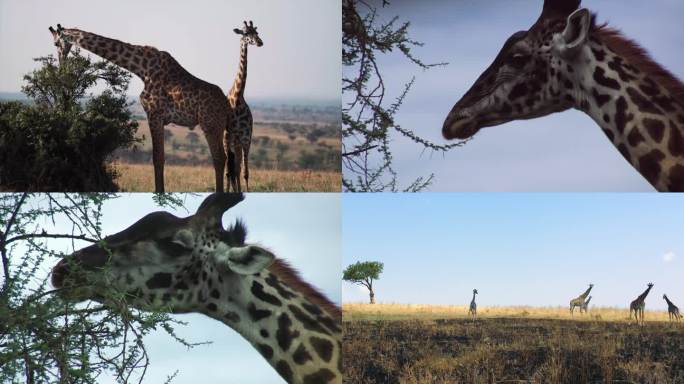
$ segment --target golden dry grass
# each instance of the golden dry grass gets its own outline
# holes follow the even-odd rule
[[[305,171],[284,171],[254,169],[250,171],[250,192],[341,192],[341,174],[337,172]],[[165,190],[169,192],[202,192],[215,190],[214,173],[213,168],[209,166],[185,166],[165,165]],[[154,179],[153,166],[148,164],[113,163],[113,167],[119,174],[115,181],[123,192],[149,192],[154,191]]]
[[[406,320],[410,319],[423,320],[468,318],[468,306],[429,305],[419,304],[380,304],[348,303],[342,305],[344,321],[367,320]],[[478,306],[478,318],[517,318],[592,321],[602,320],[609,321],[629,321],[629,309],[590,306],[588,314],[579,314],[579,310],[575,309],[575,314],[571,315],[567,307],[538,307],[524,306],[502,307],[495,306],[489,307]],[[645,321],[654,322],[669,321],[667,311],[647,311],[645,313]]]

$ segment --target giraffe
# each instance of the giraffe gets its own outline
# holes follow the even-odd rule
[[[570,301],[570,310],[571,314],[574,314],[574,310],[575,306],[580,308],[580,313],[582,313],[582,306],[585,302],[586,299],[590,292],[593,288],[594,284],[589,284],[589,285],[588,289],[579,296],[575,298]]]
[[[630,304],[630,321],[633,312],[638,325],[639,322],[644,323],[644,319],[645,299],[654,284],[653,283],[649,283],[646,290],[634,300]]]
[[[229,158],[230,182],[234,191],[241,192],[240,175],[244,156],[244,169],[245,189],[249,190],[249,174],[248,161],[252,135],[253,123],[251,111],[244,98],[244,93],[247,77],[247,61],[248,45],[255,45],[260,48],[263,43],[251,20],[248,24],[245,20],[243,30],[235,28],[234,33],[241,35],[240,56],[240,61],[237,74],[231,89],[228,94],[228,103],[233,112],[225,134],[224,145]]]
[[[476,317],[477,313],[477,305],[475,300],[476,296],[478,293],[477,289],[473,289],[473,297],[470,303],[469,311],[469,315],[471,315],[473,319]]]
[[[666,294],[663,294],[663,298],[666,302],[668,306],[668,312],[669,320],[673,322],[673,319],[678,322],[681,318],[682,316],[679,311],[679,309],[675,304],[670,301]]]
[[[515,33],[508,39],[490,67],[486,69],[465,94],[453,107],[444,122],[442,132],[446,139],[468,139],[481,129],[516,120],[536,118],[573,108],[583,111],[595,121],[626,160],[658,191],[684,191],[684,84],[668,71],[651,59],[643,49],[616,30],[595,23],[595,17],[586,8],[579,9],[581,0],[545,0],[541,16],[529,30]]]
[[[59,261],[52,269],[51,282],[67,298],[74,301],[93,300],[102,302],[108,289],[125,292],[128,305],[143,310],[165,310],[174,313],[198,312],[218,320],[241,334],[275,369],[288,383],[341,383],[341,310],[312,286],[301,279],[295,270],[271,252],[259,246],[245,243],[246,228],[240,220],[227,229],[222,226],[223,213],[243,200],[242,194],[214,194],[207,197],[192,216],[180,218],[164,211],[148,214],[125,230],[105,238],[102,244],[95,244],[79,250]]]
[[[589,304],[592,298],[592,296],[589,296],[585,302],[580,306],[580,313],[584,312],[585,313],[589,312],[588,311]]]
[[[155,192],[164,192],[164,126],[171,123],[188,127],[192,131],[198,124],[204,133],[211,153],[215,173],[216,191],[223,192],[223,172],[226,165],[226,157],[222,141],[229,113],[222,90],[217,86],[197,78],[184,69],[169,53],[149,46],[134,45],[77,29],[65,29],[58,23],[55,30],[51,25],[49,29],[53,36],[60,63],[64,61],[73,46],[77,46],[95,54],[133,73],[144,81],[144,89],[140,96],[140,101],[147,115],[152,142],[155,185]]]

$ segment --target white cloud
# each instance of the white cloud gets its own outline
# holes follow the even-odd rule
[[[671,250],[663,255],[663,260],[665,263],[669,263],[673,261],[676,257],[676,255]]]

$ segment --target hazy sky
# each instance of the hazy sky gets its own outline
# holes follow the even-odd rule
[[[432,191],[648,191],[653,189],[622,157],[592,120],[581,112],[573,110],[539,119],[515,122],[484,129],[463,148],[457,148],[446,154],[432,154],[398,136],[394,136],[395,163],[405,185],[415,177],[432,173],[437,176]],[[423,71],[394,52],[380,60],[385,84],[391,84],[390,98],[395,97],[412,76],[416,75],[416,82],[398,113],[396,122],[439,144],[446,143],[441,134],[442,124],[451,108],[493,60],[509,36],[517,31],[529,28],[540,15],[542,1],[444,0],[418,1],[395,0],[380,13],[384,21],[396,16],[411,22],[410,33],[413,38],[425,43],[424,47],[415,48],[412,52],[427,63],[449,62],[449,66]],[[598,13],[599,22],[607,21],[644,46],[657,60],[680,78],[684,78],[683,52],[684,38],[681,17],[684,13],[684,0],[621,0],[617,1],[585,0],[582,5]]]
[[[377,301],[385,303],[413,303],[463,305],[469,303],[474,288],[479,289],[478,304],[484,306],[500,305],[567,306],[570,300],[583,292],[590,283],[594,284],[592,305],[627,308],[651,280],[655,285],[646,301],[647,309],[667,309],[662,296],[665,292],[676,303],[684,303],[684,287],[681,282],[684,275],[684,195],[643,193],[623,194],[427,193],[417,194],[344,194],[343,199],[343,267],[358,261],[382,261],[385,265],[383,274],[375,283]],[[342,294],[344,302],[365,302],[369,299],[365,288],[343,282]]]
[[[241,27],[243,20],[253,20],[264,43],[262,47],[249,46],[247,98],[278,98],[289,97],[320,100],[340,100],[341,0],[252,0],[248,1],[222,0],[203,1],[159,0],[142,1],[126,0],[111,2],[80,0],[51,1],[45,0],[0,0],[0,91],[20,91],[23,75],[36,67],[32,58],[56,52],[48,27],[60,23],[67,28],[72,27],[135,44],[155,46],[172,54],[180,64],[195,76],[221,87],[225,92],[229,89],[237,71],[239,56],[239,37],[232,28]],[[142,90],[142,81],[136,77],[128,92],[137,96]]]
[[[302,277],[314,285],[336,303],[341,303],[340,281],[341,239],[340,195],[336,194],[266,194],[250,193],[245,200],[227,212],[223,218],[224,226],[228,226],[238,218],[242,218],[248,229],[247,243],[257,243],[273,251],[278,257],[286,260],[301,273]],[[164,331],[154,332],[144,339],[151,358],[151,363],[146,376],[146,383],[161,383],[178,368],[179,372],[173,384],[225,382],[230,383],[283,383],[282,379],[253,347],[238,334],[224,324],[200,314],[173,315],[189,325],[176,327],[177,334],[190,342],[213,341],[211,345],[198,346],[189,351],[168,337]],[[160,210],[152,201],[150,194],[125,194],[121,198],[105,203],[103,211],[103,235],[109,235],[124,229],[147,213]],[[186,196],[186,210],[175,211],[164,209],[182,217],[193,214],[206,195]],[[71,252],[70,241],[57,241],[50,242],[55,248],[64,252]],[[57,260],[52,258],[41,269],[45,275]],[[98,382],[115,383],[111,377]],[[77,242],[77,247],[88,244]],[[51,224],[46,223],[46,230]]]

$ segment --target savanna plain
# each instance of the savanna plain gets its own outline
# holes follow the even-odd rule
[[[666,311],[646,311],[643,326],[630,321],[628,309],[592,307],[587,313],[571,315],[567,307],[480,307],[476,318],[468,317],[468,308],[463,306],[409,305],[391,304],[343,304],[343,345],[345,382],[352,383],[684,383],[684,322],[670,322]]]

